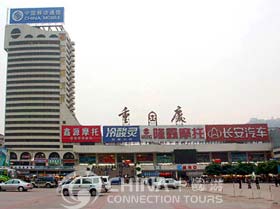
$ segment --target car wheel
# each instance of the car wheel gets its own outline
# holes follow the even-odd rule
[[[96,190],[94,189],[90,190],[91,197],[92,196],[96,196],[97,194]]]
[[[69,196],[69,191],[66,189],[64,189],[63,192],[63,196]]]
[[[46,184],[46,188],[51,188],[51,185],[50,184]]]
[[[0,186],[0,191],[2,191],[2,188]]]
[[[24,190],[24,188],[20,186],[19,188],[18,186],[18,191],[21,192],[25,191]]]

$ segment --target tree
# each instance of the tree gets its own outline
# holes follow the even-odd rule
[[[222,169],[221,165],[216,163],[213,163],[209,165],[205,168],[205,174],[210,175],[218,175],[222,174]]]

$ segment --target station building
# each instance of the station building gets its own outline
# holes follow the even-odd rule
[[[5,49],[7,53],[7,68],[5,130],[4,145],[8,150],[10,166],[26,173],[47,174],[57,173],[64,174],[89,165],[93,166],[96,171],[111,175],[123,174],[123,172],[133,175],[133,166],[137,162],[142,165],[143,175],[168,174],[176,172],[188,175],[201,175],[206,165],[213,161],[222,162],[259,162],[268,160],[274,157],[280,159],[279,129],[268,130],[267,124],[207,125],[193,125],[176,126],[172,125],[156,126],[81,126],[75,115],[75,44],[72,40],[62,24],[32,24],[19,21],[24,20],[24,15],[55,14],[61,18],[62,9],[38,9],[17,9],[12,11],[10,17],[13,21],[5,27]]]

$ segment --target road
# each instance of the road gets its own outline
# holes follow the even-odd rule
[[[131,209],[186,209],[190,208],[205,209],[203,208],[212,209],[246,209],[250,208],[255,209],[280,209],[280,199],[278,200],[277,192],[280,194],[280,188],[273,188],[272,193],[274,194],[269,193],[268,186],[262,186],[263,190],[259,191],[253,188],[253,190],[249,190],[245,188],[242,191],[237,189],[233,192],[233,186],[226,183],[221,191],[210,191],[209,187],[203,190],[183,187],[180,189],[160,190],[156,190],[143,185],[126,185],[125,187],[117,186],[113,186],[113,190],[109,193],[102,194],[96,198],[86,195],[76,196],[72,196],[65,198],[56,192],[56,189],[51,189],[35,188],[31,191],[27,192],[0,192],[0,209],[66,209]]]

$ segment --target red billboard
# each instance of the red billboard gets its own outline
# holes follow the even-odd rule
[[[101,133],[101,126],[62,126],[62,132],[61,134],[63,143],[73,143],[88,142],[92,142],[101,143],[102,136]]]
[[[229,142],[233,142],[252,141],[269,141],[269,135],[268,128],[267,124],[245,124],[237,125],[239,124],[235,125],[207,125],[205,126],[206,132],[206,141],[212,141]]]

